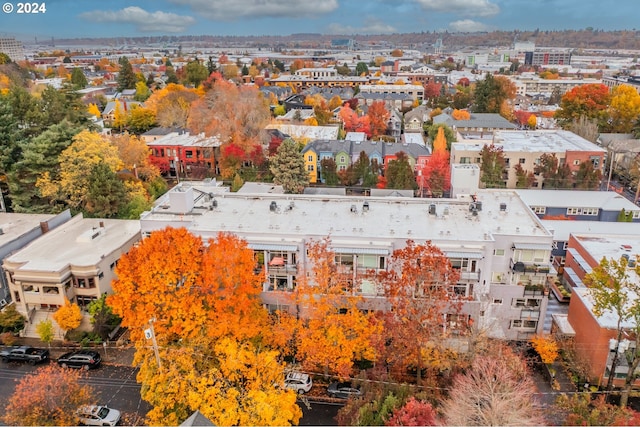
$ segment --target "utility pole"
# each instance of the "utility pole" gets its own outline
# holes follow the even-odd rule
[[[157,363],[159,371],[162,369],[160,357],[153,324],[157,319],[154,317],[149,320],[150,329],[145,330],[145,337],[152,340],[152,343],[155,356]]]

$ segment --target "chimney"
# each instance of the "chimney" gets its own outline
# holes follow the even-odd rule
[[[40,226],[42,233],[42,234],[46,234],[49,230],[49,225],[47,221],[42,221],[40,222]]]

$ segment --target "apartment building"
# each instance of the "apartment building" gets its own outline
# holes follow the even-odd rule
[[[391,94],[410,95],[413,101],[417,100],[421,102],[424,100],[424,87],[419,84],[362,84],[360,87],[360,93],[365,94]]]
[[[140,223],[136,220],[95,219],[83,218],[81,214],[76,216],[36,239],[28,245],[5,258],[3,267],[6,272],[10,291],[19,312],[27,317],[28,325],[25,331],[26,336],[37,336],[34,326],[56,310],[65,304],[65,298],[78,305],[85,311],[90,302],[98,298],[104,293],[112,293],[111,283],[115,276],[114,269],[120,257],[130,249],[140,238]]]
[[[548,96],[555,92],[561,95],[578,86],[589,84],[603,84],[602,80],[593,78],[569,79],[543,79],[534,74],[525,74],[508,76],[508,77],[514,84],[516,88],[516,95],[531,96],[542,94]]]
[[[622,386],[629,370],[629,365],[625,356],[626,351],[635,351],[633,338],[629,341],[626,337],[631,335],[625,334],[625,350],[618,340],[617,332],[618,316],[609,310],[600,315],[594,314],[594,300],[589,289],[583,284],[584,276],[592,271],[603,257],[618,260],[623,257],[629,258],[629,267],[627,273],[630,281],[640,281],[633,268],[640,251],[639,237],[626,234],[592,234],[586,233],[571,235],[569,239],[567,259],[564,275],[566,279],[572,286],[572,294],[567,319],[573,331],[574,346],[580,357],[588,367],[592,384],[606,385],[611,374],[614,386]],[[621,327],[631,332],[635,328],[634,319],[622,319]],[[613,361],[618,351],[616,370],[612,374]],[[635,299],[640,296],[631,293],[630,298]]]
[[[457,199],[423,199],[400,197],[361,197],[325,195],[300,195],[261,193],[230,193],[212,184],[182,182],[160,199],[152,210],[140,216],[141,229],[144,236],[168,226],[183,227],[206,240],[222,232],[233,233],[246,240],[249,247],[255,251],[257,267],[264,276],[262,297],[265,305],[271,309],[292,309],[291,296],[300,277],[305,275],[310,264],[306,250],[308,243],[329,237],[339,268],[354,277],[355,292],[362,295],[368,307],[385,308],[384,301],[380,288],[364,272],[387,269],[394,250],[404,247],[409,238],[419,244],[430,241],[444,251],[454,267],[460,270],[460,279],[453,292],[464,299],[463,315],[474,321],[474,325],[492,337],[523,340],[542,331],[547,304],[548,282],[554,273],[549,261],[553,237],[513,190],[480,190],[475,196],[459,195]]]
[[[518,163],[525,171],[534,172],[535,167],[540,163],[540,157],[544,154],[555,155],[561,164],[566,163],[574,174],[578,171],[581,163],[586,162],[591,162],[595,168],[602,171],[606,150],[569,131],[559,130],[515,131],[496,130],[490,143],[484,140],[454,143],[451,144],[451,163],[481,163],[480,153],[483,147],[491,143],[502,148],[506,163],[504,174],[504,183],[507,188],[515,188],[517,180],[515,167]],[[537,175],[533,187],[543,188],[544,182],[542,175]]]
[[[44,234],[67,221],[71,218],[70,212],[67,210],[59,214],[36,214],[0,213],[0,261]],[[7,275],[2,265],[0,265],[0,308],[11,302],[11,295],[8,285]]]
[[[151,162],[159,167],[161,171],[170,175],[176,176],[178,172],[182,176],[188,175],[191,167],[196,165],[211,169],[216,167],[215,151],[221,144],[217,137],[207,137],[203,134],[193,135],[185,131],[173,131],[152,141],[149,141],[145,144],[151,149],[150,158]]]
[[[25,55],[23,45],[23,43],[13,38],[0,37],[0,53],[4,53],[9,56],[10,59],[15,62],[25,60]]]

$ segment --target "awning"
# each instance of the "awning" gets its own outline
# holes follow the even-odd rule
[[[335,253],[346,254],[359,254],[380,255],[389,255],[390,252],[389,249],[381,248],[364,248],[335,247],[331,248]]]
[[[253,250],[260,250],[283,251],[294,252],[298,251],[298,245],[289,245],[273,243],[248,243],[248,247]]]
[[[573,287],[582,287],[584,286],[580,278],[571,267],[564,267],[564,272],[568,278],[568,279],[570,283]]]
[[[551,243],[547,244],[525,243],[514,243],[513,246],[514,249],[533,250],[548,250],[550,251],[552,247]]]
[[[271,266],[282,266],[286,263],[285,262],[283,257],[274,257],[268,264]]]
[[[482,259],[483,257],[484,256],[480,253],[471,252],[451,251],[444,251],[447,257],[450,258],[457,258],[478,259]]]

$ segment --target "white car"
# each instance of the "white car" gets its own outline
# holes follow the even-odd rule
[[[310,391],[312,387],[313,383],[311,377],[307,374],[302,373],[290,372],[285,377],[285,388],[295,390],[299,394],[303,394]]]
[[[120,421],[121,415],[120,411],[106,406],[93,405],[81,407],[77,412],[79,420],[83,425],[90,426],[116,426],[119,421]]]

